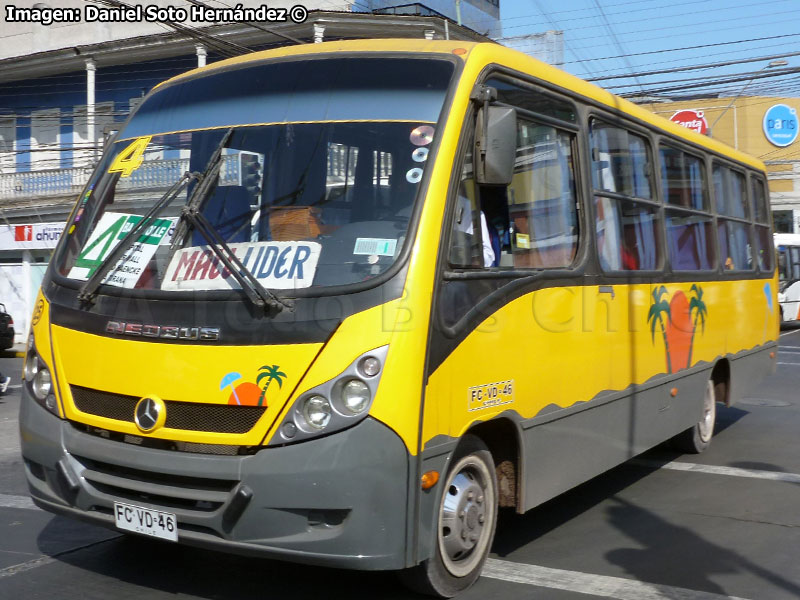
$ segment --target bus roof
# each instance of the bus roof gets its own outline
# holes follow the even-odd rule
[[[538,77],[559,87],[629,115],[686,141],[763,171],[766,165],[758,159],[735,149],[717,140],[696,133],[593,84],[525,54],[498,44],[461,41],[431,40],[411,38],[397,39],[369,39],[345,40],[280,47],[228,59],[178,75],[158,86],[202,73],[208,73],[238,65],[276,58],[344,52],[379,52],[455,54],[455,50],[462,49],[458,56],[465,60],[486,64],[497,63],[522,72],[533,73]]]

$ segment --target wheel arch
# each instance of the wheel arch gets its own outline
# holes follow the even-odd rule
[[[497,477],[500,507],[514,507],[519,514],[523,505],[522,496],[524,488],[522,484],[523,465],[522,439],[519,427],[513,420],[505,417],[499,417],[473,426],[465,433],[473,435],[481,439],[489,449],[494,460]]]
[[[716,401],[724,403],[726,406],[730,406],[731,392],[731,374],[730,363],[727,358],[722,358],[717,361],[712,370],[711,377],[714,387]]]

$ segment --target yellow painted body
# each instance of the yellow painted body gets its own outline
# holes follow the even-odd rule
[[[365,351],[389,344],[381,383],[369,414],[395,431],[413,456],[436,435],[459,436],[475,423],[510,408],[529,418],[551,403],[563,407],[589,400],[604,390],[620,390],[666,372],[665,349],[659,326],[652,335],[647,317],[651,299],[650,285],[615,285],[615,297],[598,293],[598,286],[543,289],[514,300],[485,321],[431,375],[423,391],[424,371],[437,260],[448,188],[471,91],[482,70],[492,62],[530,73],[601,103],[618,108],[678,136],[726,154],[757,169],[764,169],[758,161],[694,134],[554,68],[497,45],[407,40],[375,40],[339,42],[282,48],[217,63],[202,70],[207,71],[254,60],[333,52],[426,52],[448,54],[459,47],[464,65],[445,123],[437,126],[439,145],[410,258],[404,296],[347,318],[327,343],[280,346],[229,346],[164,344],[92,335],[49,325],[47,302],[40,321],[33,328],[39,353],[55,371],[62,415],[69,419],[101,428],[137,435],[209,444],[256,445],[269,441],[291,403],[305,391],[335,377]],[[268,409],[252,431],[241,435],[161,429],[144,435],[134,425],[83,414],[73,405],[70,384],[131,396],[155,395],[165,400],[228,404],[231,392],[219,384],[228,372],[240,373],[243,381],[255,382],[259,367],[276,363],[287,376],[280,387],[272,385],[267,396]],[[703,331],[695,331],[692,364],[758,346],[777,337],[777,319],[768,310],[763,280],[702,283],[708,310]],[[513,379],[513,404],[469,411],[468,388]],[[666,285],[670,297],[679,289],[689,298],[691,284]],[[424,391],[425,407],[420,440],[420,408]],[[773,296],[778,281],[771,280]]]

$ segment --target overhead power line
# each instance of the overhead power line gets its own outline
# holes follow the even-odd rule
[[[604,81],[614,79],[623,79],[633,77],[639,77],[680,72],[695,70],[701,70],[733,65],[751,63],[790,57],[799,56],[800,52],[788,53],[744,59],[711,63],[666,69],[647,71],[630,74],[621,74],[595,77],[587,79],[589,81]]]
[[[800,73],[800,67],[794,67],[785,69],[775,70],[771,72],[759,73],[760,72],[742,74],[728,79],[723,79],[698,83],[652,89],[647,90],[646,94],[655,94],[701,88],[716,85],[773,77]],[[619,94],[623,97],[637,96],[641,93],[632,92],[630,93]]]

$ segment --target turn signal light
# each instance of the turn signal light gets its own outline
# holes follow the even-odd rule
[[[440,477],[438,471],[428,471],[422,475],[421,480],[421,486],[423,490],[427,490],[433,487],[438,481]]]

